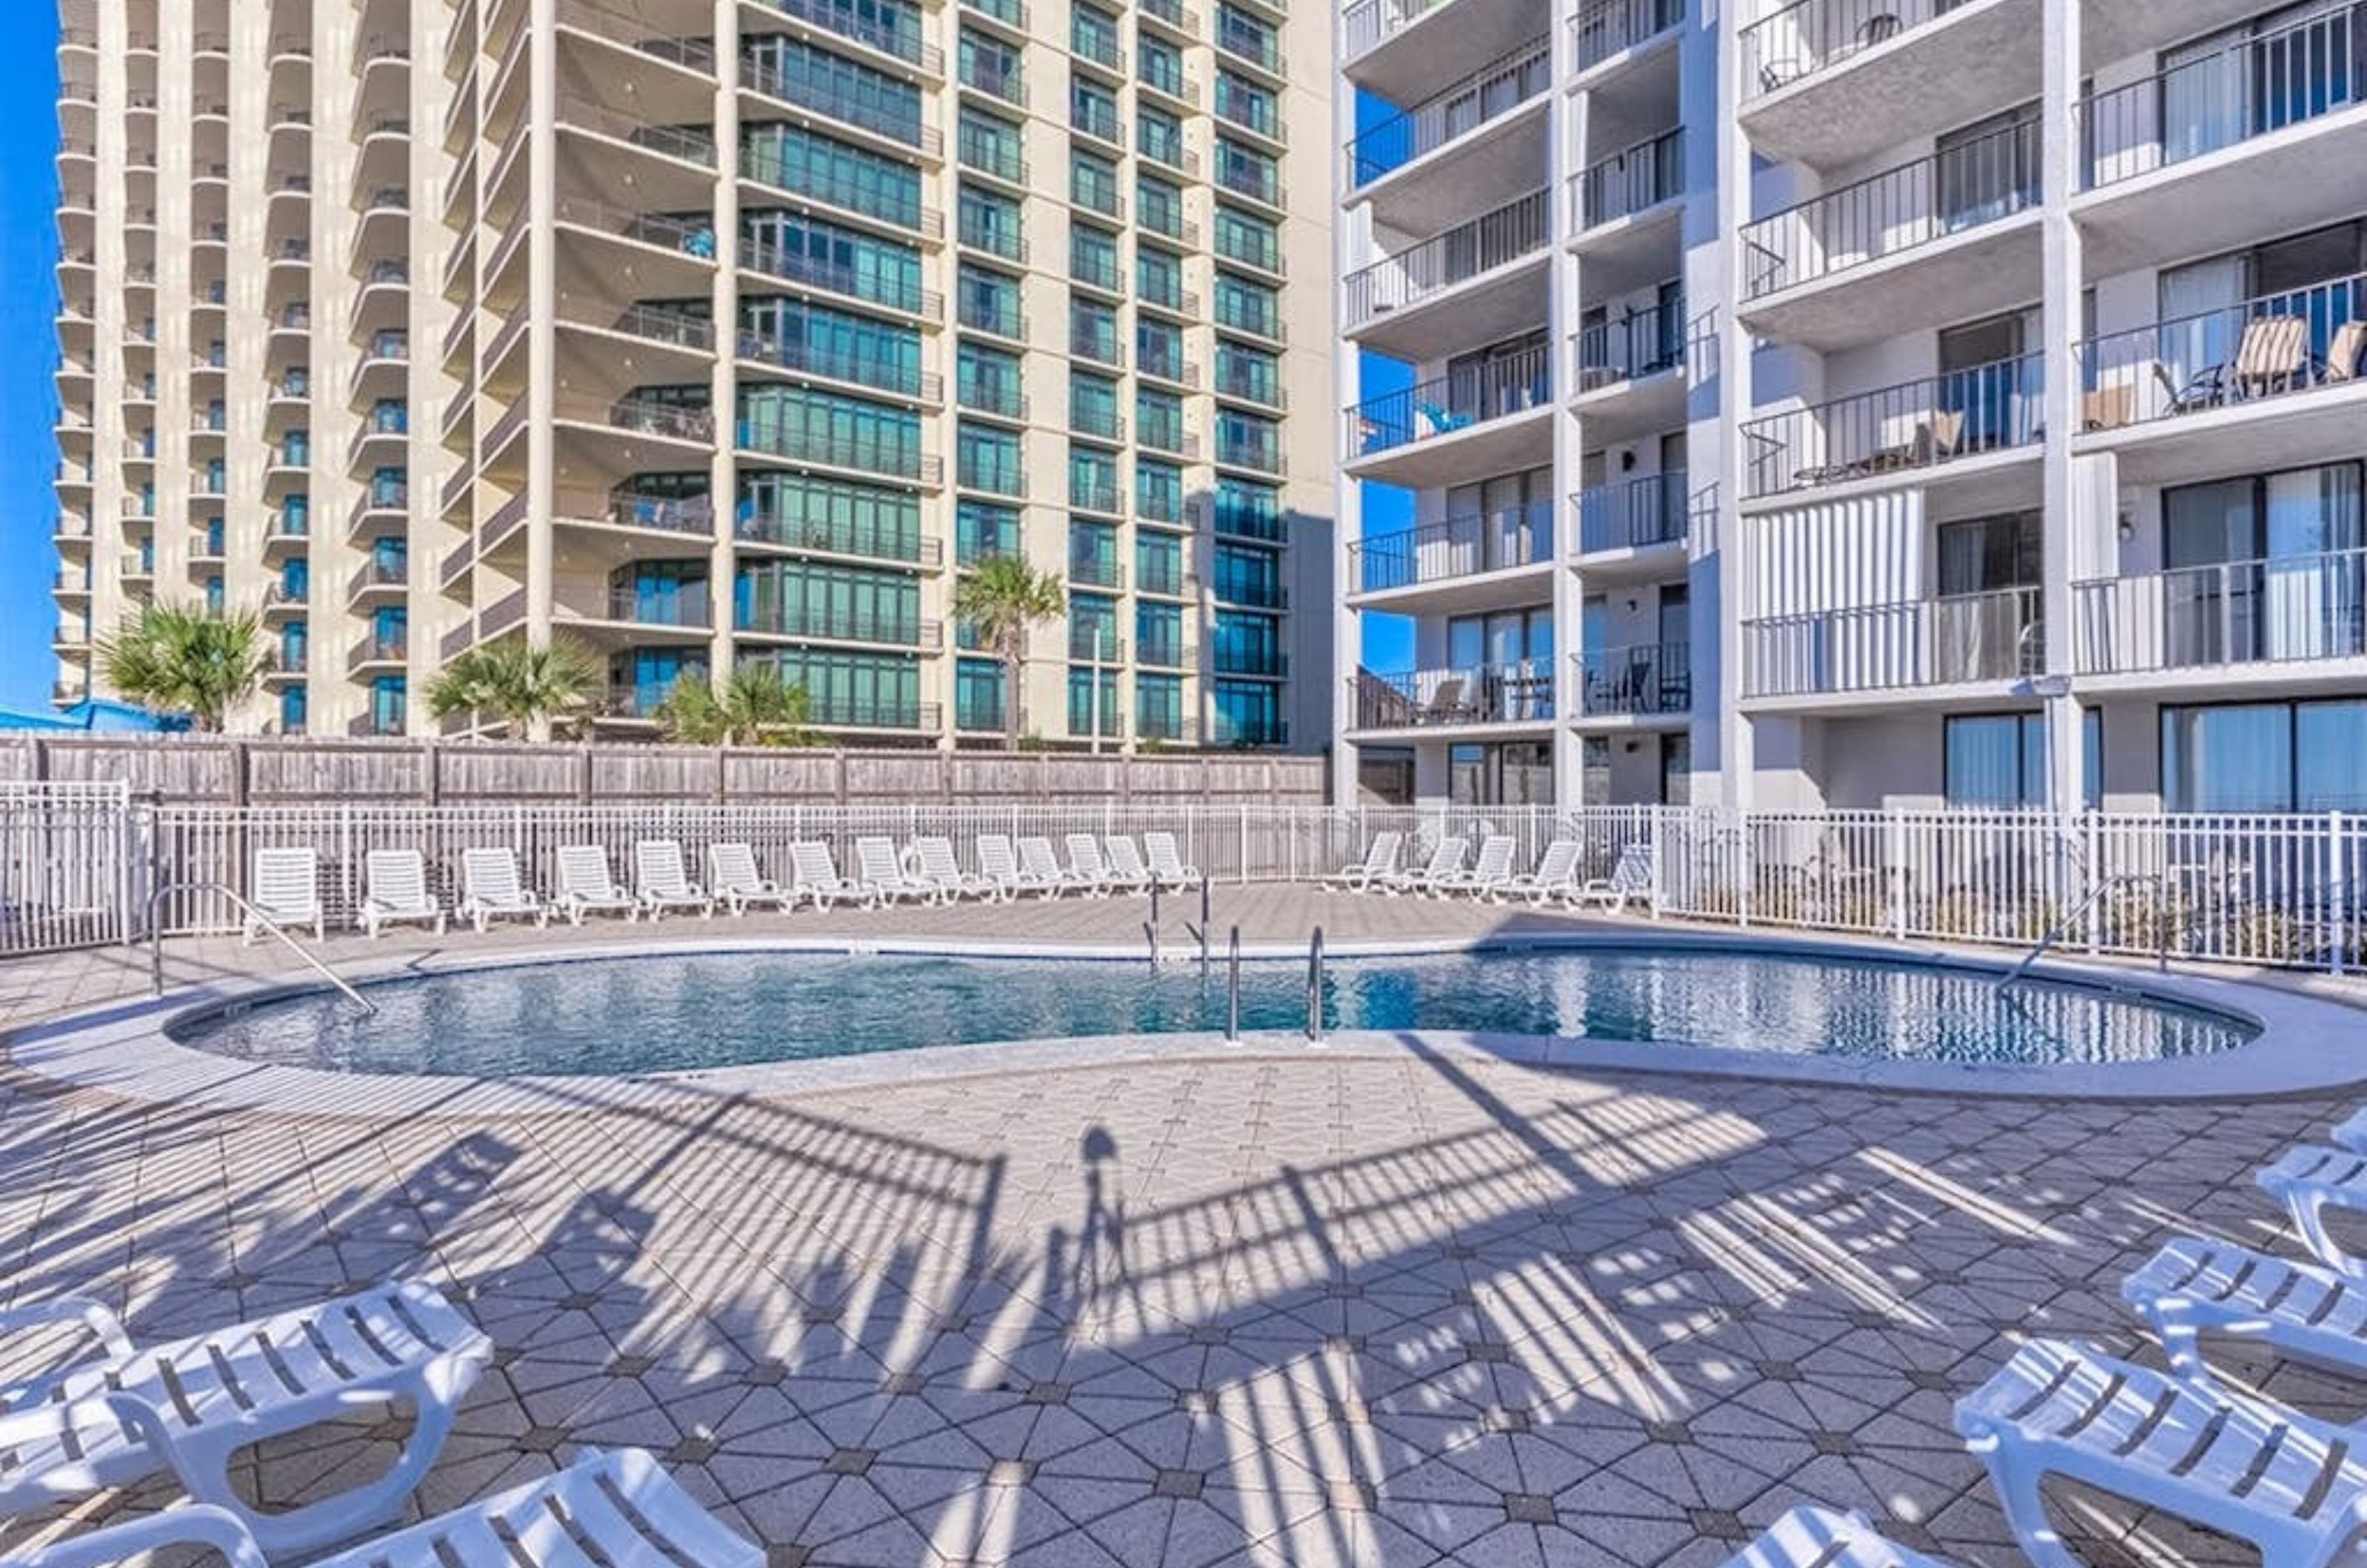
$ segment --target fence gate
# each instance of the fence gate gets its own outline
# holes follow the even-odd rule
[[[129,940],[133,879],[133,827],[126,783],[0,783],[0,955],[93,946]]]

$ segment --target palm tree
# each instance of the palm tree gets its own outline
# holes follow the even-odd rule
[[[456,713],[493,714],[504,720],[512,735],[547,740],[554,724],[576,719],[589,708],[606,680],[606,668],[597,652],[572,638],[558,636],[546,645],[532,645],[521,637],[507,638],[467,650],[438,671],[425,693],[431,715],[440,719]]]
[[[1023,729],[1022,692],[1027,635],[1034,626],[1062,615],[1066,607],[1061,579],[1048,571],[1038,571],[1016,557],[999,556],[981,562],[956,589],[952,604],[955,616],[970,624],[1002,665],[1006,690],[1005,716],[1007,747],[1016,750]]]
[[[187,713],[196,730],[221,731],[227,712],[253,694],[271,660],[258,616],[251,613],[223,614],[192,605],[159,604],[145,606],[115,635],[98,639],[96,650],[103,680],[120,697],[158,710]]]
[[[820,738],[806,728],[811,707],[804,686],[784,682],[776,667],[767,662],[739,665],[727,676],[719,693],[700,672],[685,671],[657,712],[668,738],[687,744],[726,746],[801,746],[818,744]]]

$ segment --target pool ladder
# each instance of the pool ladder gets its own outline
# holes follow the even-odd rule
[[[194,881],[168,885],[153,891],[148,899],[152,992],[159,998],[164,994],[162,945],[163,931],[156,913],[164,898],[183,892],[211,891],[227,898],[255,925],[270,934],[357,1007],[364,1015],[375,1015],[379,1010],[323,962],[299,945],[281,925],[232,888],[218,881]]]
[[[1307,1010],[1306,1036],[1310,1044],[1321,1045],[1326,1042],[1322,1010],[1324,943],[1323,929],[1319,925],[1313,929],[1309,948],[1307,987]]]
[[[1307,991],[1306,1039],[1318,1046],[1326,1043],[1322,1007],[1324,955],[1324,940],[1320,926],[1313,930],[1309,950]],[[1229,929],[1227,964],[1227,1019],[1225,1037],[1229,1044],[1240,1043],[1240,1000],[1241,978],[1240,935],[1238,923]]]
[[[2068,914],[2056,923],[2010,972],[1996,981],[1994,989],[2001,991],[2025,978],[2038,962],[2109,893],[2122,886],[2149,884],[2158,887],[2163,880],[2158,875],[2146,873],[2127,873],[2106,877]],[[2157,910],[2156,928],[2156,954],[2157,973],[2167,974],[2168,922]]]

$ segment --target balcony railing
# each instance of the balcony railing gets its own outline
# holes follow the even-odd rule
[[[765,424],[744,419],[738,422],[734,439],[741,449],[800,462],[810,462],[935,485],[942,479],[942,458],[920,449],[917,431],[909,439],[821,426],[797,427]]]
[[[943,73],[943,51],[923,41],[919,7],[859,6],[845,0],[768,0],[775,10],[918,66],[933,76]]]
[[[687,254],[698,260],[712,261],[716,255],[716,238],[711,223],[685,220],[660,213],[637,211],[586,197],[563,195],[556,199],[554,216],[557,221]]]
[[[1580,392],[1591,392],[1625,381],[1665,373],[1678,368],[1683,361],[1686,328],[1683,301],[1680,298],[1610,321],[1600,321],[1582,328],[1577,341]]]
[[[1681,127],[1629,147],[1587,168],[1578,178],[1580,227],[1589,229],[1607,224],[1655,207],[1682,194],[1684,186],[1684,138]]]
[[[1776,616],[1743,622],[1746,696],[1789,697],[2019,680],[2045,669],[2041,589],[2020,587],[1974,594]]]
[[[704,628],[712,625],[712,608],[704,583],[688,582],[674,592],[646,593],[629,586],[612,587],[598,607],[589,612],[597,618],[623,624],[666,627]]]
[[[2350,550],[2226,562],[2073,584],[2074,669],[2081,674],[2125,673],[2367,657],[2367,550]]]
[[[1546,346],[1538,345],[1490,362],[1374,399],[1345,411],[1345,452],[1352,461],[1418,441],[1458,432],[1480,423],[1528,411],[1551,402],[1550,361]]]
[[[932,732],[940,729],[942,709],[936,703],[902,703],[818,694],[809,691],[809,719],[814,725],[828,728],[868,729]]]
[[[733,534],[740,540],[787,548],[933,567],[943,563],[943,540],[872,521],[828,516],[795,519],[761,513],[734,518]]]
[[[1070,625],[1068,634],[1068,659],[1073,662],[1121,666],[1127,662],[1127,643],[1108,626]]]
[[[1584,71],[1683,22],[1686,0],[1599,0],[1582,10],[1573,22],[1578,69]]]
[[[2076,106],[2086,186],[2099,188],[2349,108],[2367,95],[2360,66],[2362,23],[2353,8],[2328,9],[2132,83],[2091,95]]]
[[[698,351],[711,350],[716,341],[713,321],[678,310],[640,303],[631,304],[605,324],[619,333]]]
[[[1213,459],[1217,465],[1247,468],[1269,475],[1282,475],[1285,466],[1278,434],[1246,434],[1226,429],[1220,423],[1213,442]]]
[[[904,280],[824,257],[792,252],[775,246],[760,244],[742,247],[742,265],[765,276],[823,289],[888,308],[934,319],[942,314],[942,296]]]
[[[2043,355],[2035,354],[1879,389],[1743,424],[1746,494],[1757,498],[1938,466],[1976,455],[2031,446],[2043,439]]]
[[[663,125],[645,120],[583,99],[571,97],[561,102],[557,116],[560,125],[596,134],[661,155],[709,168],[716,166],[717,148],[712,130],[699,127]]]
[[[579,402],[569,404],[569,415],[633,432],[685,441],[712,441],[715,426],[711,410],[656,400],[627,397],[606,406]]]
[[[1351,61],[1385,42],[1444,5],[1449,0],[1354,0],[1345,7],[1342,19],[1340,51],[1342,61]]]
[[[349,674],[371,664],[397,664],[408,662],[408,637],[372,635],[363,637],[350,648],[346,666]]]
[[[1362,130],[1348,146],[1353,185],[1364,186],[1481,128],[1542,94],[1551,83],[1551,50],[1548,39],[1539,38],[1397,115]]]
[[[2086,430],[2102,430],[2328,386],[2356,384],[2367,352],[2367,273],[2090,340],[2077,346],[2083,387],[2081,422]]]
[[[754,604],[735,617],[737,630],[763,635],[865,642],[925,649],[942,647],[942,624],[892,609],[860,609],[850,604]]]
[[[1587,490],[1577,497],[1580,553],[1585,554],[1643,548],[1684,542],[1689,531],[1687,477],[1684,470],[1673,470]]]
[[[347,594],[349,599],[370,588],[407,586],[409,581],[407,559],[373,557],[362,563],[349,578]]]
[[[2040,197],[2040,124],[2033,119],[2001,129],[1820,195],[1747,226],[1743,231],[1745,298],[1754,299],[1925,246],[2033,208]]]
[[[1516,664],[1431,670],[1395,674],[1361,671],[1350,680],[1355,727],[1360,729],[1407,729],[1461,725],[1494,725],[1552,721],[1555,716],[1553,671],[1546,661],[1523,661]]]
[[[808,337],[793,342],[764,333],[742,331],[738,336],[738,357],[861,386],[887,393],[934,400],[942,394],[941,378],[900,356],[842,346],[821,337]]]
[[[1159,596],[1181,598],[1189,596],[1195,592],[1195,581],[1179,558],[1153,555],[1138,558],[1136,571],[1138,592]]]
[[[935,127],[923,122],[917,113],[907,113],[869,95],[856,91],[830,73],[808,73],[794,81],[778,67],[757,59],[742,59],[742,84],[764,96],[821,113],[920,150],[934,157],[942,151],[942,134]]]
[[[1674,641],[1607,648],[1572,658],[1580,687],[1581,714],[1590,716],[1678,715],[1690,711],[1693,698],[1689,643]]]
[[[1956,8],[1964,0],[1796,0],[1741,29],[1742,95],[1747,98],[1771,92],[1841,63]]]
[[[944,213],[919,201],[916,186],[911,193],[863,177],[857,172],[815,159],[798,163],[762,141],[743,141],[738,164],[741,175],[773,187],[934,238],[945,234]]]
[[[1490,513],[1472,513],[1405,530],[1365,537],[1350,543],[1350,580],[1357,592],[1375,592],[1533,565],[1552,559],[1555,550],[1551,503],[1535,502]]]

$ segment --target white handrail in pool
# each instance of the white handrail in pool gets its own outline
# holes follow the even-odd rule
[[[154,917],[161,899],[180,892],[205,891],[218,892],[352,1001],[366,1015],[375,1015],[379,1010],[321,960],[300,946],[278,923],[229,886],[216,881],[195,881],[167,885],[155,890],[149,898],[148,916],[153,995],[161,998],[164,993],[161,927]]]

